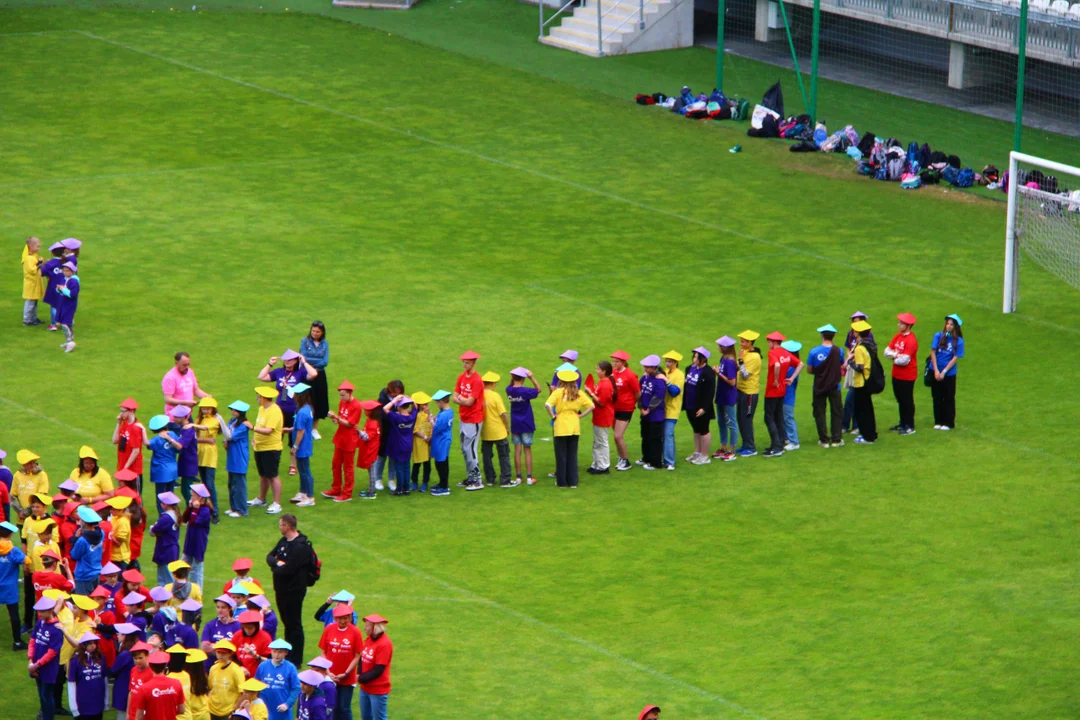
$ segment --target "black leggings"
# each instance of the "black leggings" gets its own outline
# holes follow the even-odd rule
[[[439,483],[438,487],[442,489],[448,489],[449,467],[448,460],[439,461],[435,460],[435,466],[439,479]]]
[[[34,628],[35,612],[32,608],[36,601],[35,598],[35,593],[30,575],[24,574],[23,578],[24,594],[24,604],[23,625],[27,627]]]
[[[933,409],[935,425],[940,425],[951,428],[955,428],[955,417],[956,375],[946,376],[940,381],[933,381],[931,387],[933,403]]]
[[[19,607],[18,602],[6,605],[8,613],[11,627],[13,644],[21,641],[21,631]]]
[[[426,484],[430,482],[431,468],[431,461],[429,460],[412,464],[411,480],[415,485],[419,480],[421,466],[423,469],[423,483]]]

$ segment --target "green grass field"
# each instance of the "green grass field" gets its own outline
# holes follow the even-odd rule
[[[630,718],[648,701],[664,707],[663,718],[1076,718],[1079,449],[1068,438],[1080,419],[1071,358],[1080,349],[1079,294],[1029,262],[1021,270],[1021,313],[1000,314],[1004,204],[937,188],[908,193],[860,178],[836,158],[792,156],[782,143],[747,141],[744,125],[698,125],[625,99],[708,74],[710,53],[698,50],[595,61],[540,47],[528,38],[535,7],[427,0],[412,12],[348,15],[377,29],[306,14],[172,12],[155,0],[147,9],[0,9],[0,230],[5,240],[0,448],[34,447],[55,484],[70,471],[84,442],[105,455],[118,401],[131,394],[153,415],[173,352],[189,350],[203,386],[222,400],[251,399],[260,364],[298,342],[312,318],[328,324],[333,384],[347,377],[368,397],[393,376],[429,393],[453,383],[464,348],[482,352],[481,370],[528,366],[541,375],[569,345],[590,364],[620,346],[635,355],[690,348],[749,327],[811,342],[814,328],[863,309],[887,338],[895,312],[913,311],[924,348],[947,312],[964,317],[968,356],[960,369],[958,430],[933,433],[928,389],[918,387],[919,434],[828,452],[814,446],[807,386],[797,408],[804,449],[783,457],[587,479],[572,497],[549,486],[318,506],[300,516],[326,567],[309,605],[344,586],[357,594],[360,611],[386,614],[396,648],[391,712],[395,718]],[[84,239],[76,352],[63,355],[56,334],[21,327],[17,255],[26,235]],[[217,588],[235,556],[263,557],[276,539],[276,521],[256,516],[213,527],[207,574]],[[35,694],[0,627],[0,679],[8,694],[4,717],[33,718]],[[997,162],[1009,149],[1006,131],[1000,141],[971,136],[971,155]],[[314,457],[317,490],[327,485],[331,451],[323,440]],[[1050,138],[1044,153],[1066,161],[1076,142]],[[893,425],[896,408],[886,393],[878,401],[879,425]],[[537,442],[538,473],[554,468],[549,442]],[[689,429],[679,423],[679,458],[690,453]],[[308,655],[314,655],[317,623],[308,621]],[[455,442],[451,477],[462,475]]]

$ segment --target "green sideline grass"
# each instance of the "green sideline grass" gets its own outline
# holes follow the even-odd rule
[[[453,382],[461,349],[482,352],[481,370],[526,366],[545,373],[568,345],[590,363],[622,346],[634,355],[689,348],[750,327],[812,342],[814,327],[864,309],[886,338],[895,312],[913,311],[923,346],[946,312],[964,316],[969,355],[961,368],[958,431],[945,435],[929,430],[929,392],[918,388],[919,434],[826,453],[813,446],[807,383],[800,392],[798,414],[804,449],[781,458],[585,480],[575,495],[539,487],[317,507],[301,516],[326,565],[312,602],[344,586],[392,621],[395,717],[623,718],[654,701],[674,718],[984,717],[1063,718],[1075,714],[1077,520],[1075,465],[1080,453],[1067,439],[1080,418],[1069,359],[1078,351],[1077,293],[1030,264],[1021,269],[1021,314],[1000,315],[1002,205],[935,189],[911,193],[836,172],[833,158],[793,158],[780,143],[747,143],[737,156],[725,151],[743,130],[690,123],[626,103],[602,73],[571,83],[324,18],[292,15],[15,9],[0,11],[0,33],[49,32],[0,37],[0,187],[8,261],[0,308],[6,323],[0,447],[37,449],[55,484],[69,471],[83,442],[106,454],[117,401],[133,394],[150,416],[173,351],[188,349],[204,386],[223,400],[250,398],[260,364],[297,342],[313,317],[328,323],[332,382],[350,378],[368,397],[392,376],[428,393]],[[76,352],[65,356],[54,333],[20,327],[17,263],[20,239],[32,233],[50,242],[71,235],[85,240]],[[215,590],[237,554],[261,558],[276,539],[271,518],[215,525],[207,571]],[[33,695],[20,657],[3,653],[0,676],[16,693],[4,713],[32,718]],[[323,440],[314,461],[318,489],[328,484],[329,451]],[[553,469],[549,442],[536,447],[540,475]],[[878,419],[891,426],[896,408],[882,395]],[[680,457],[690,452],[684,422],[678,436]],[[409,23],[408,17],[381,14],[377,22]],[[449,9],[433,2],[423,20]],[[308,623],[310,656],[318,628]]]

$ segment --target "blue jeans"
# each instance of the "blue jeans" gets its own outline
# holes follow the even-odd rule
[[[231,471],[228,475],[228,486],[229,502],[231,510],[238,513],[243,516],[248,516],[247,495],[247,482],[245,473],[232,473]]]
[[[163,587],[168,584],[173,582],[172,576],[168,568],[168,564],[157,565],[157,585]]]
[[[389,460],[390,470],[389,468],[390,477],[395,480],[398,490],[408,490],[410,481],[410,463],[408,460],[404,461],[397,461],[392,458]]]
[[[75,594],[84,595],[88,595],[100,584],[94,580],[75,580],[74,583],[75,586],[74,590]]]
[[[207,467],[199,466],[199,473],[200,479],[210,492],[210,499],[213,506],[212,515],[218,517],[218,500],[216,488],[216,467]]]
[[[55,326],[57,323],[57,311],[55,306],[50,305],[50,325]]]
[[[310,457],[302,457],[296,456],[296,465],[299,477],[299,492],[309,497],[314,497],[314,481],[310,467]]]
[[[737,420],[736,415],[736,406],[717,404],[717,422],[719,430],[720,444],[734,447],[737,445],[739,437]]]
[[[40,678],[36,678],[37,689],[42,720],[54,720],[55,716],[55,705],[54,701],[55,693],[55,683],[43,683]]]
[[[162,494],[166,492],[173,492],[175,488],[175,482],[167,482],[163,483],[152,483],[155,495],[155,501],[158,513],[160,514],[164,512],[164,509],[161,503],[157,498],[157,494]]]
[[[383,455],[379,455],[371,468],[373,472],[372,477],[377,481],[383,481],[384,469],[387,461],[387,457]]]
[[[797,427],[794,415],[794,405],[784,404],[783,410],[784,425],[788,442],[796,445],[800,444],[797,431]]]
[[[677,419],[665,419],[663,450],[663,461],[666,466],[674,466],[676,461],[675,442],[675,427],[677,423]]]
[[[387,720],[388,716],[388,701],[389,693],[382,695],[377,695],[369,694],[361,690],[359,702],[362,720]],[[338,720],[335,712],[334,720]]]
[[[854,416],[855,395],[854,388],[849,388],[845,396],[843,411],[843,429],[845,432],[850,429],[857,429],[857,423]]]
[[[351,703],[355,688],[355,686],[336,685],[336,692],[335,705],[333,711],[333,716],[334,720],[352,720],[352,707]]]
[[[188,563],[191,567],[189,574],[189,581],[199,586],[200,590],[203,586],[204,560],[195,560],[194,558],[184,555],[182,557],[184,561]]]

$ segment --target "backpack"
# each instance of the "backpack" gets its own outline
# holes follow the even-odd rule
[[[883,368],[881,364],[875,347],[874,352],[870,353],[871,363],[870,377],[866,378],[864,385],[868,392],[873,395],[880,394],[885,389],[885,377]]]
[[[307,571],[306,583],[307,587],[312,587],[318,582],[321,577],[321,572],[322,566],[321,561],[309,539],[308,542],[308,548],[311,554],[311,561],[308,566]]]
[[[866,132],[858,142],[857,144],[858,148],[864,157],[869,157],[876,143],[876,138],[874,134],[870,132]]]
[[[925,168],[930,165],[932,152],[928,144],[924,143],[920,149],[918,159],[920,166]]]
[[[907,149],[906,158],[907,162],[910,166],[919,162],[919,146],[917,142],[913,141],[909,145]]]
[[[885,172],[883,179],[889,181],[900,181],[904,173],[905,166],[905,162],[904,158],[893,155],[889,155],[883,167]]]

